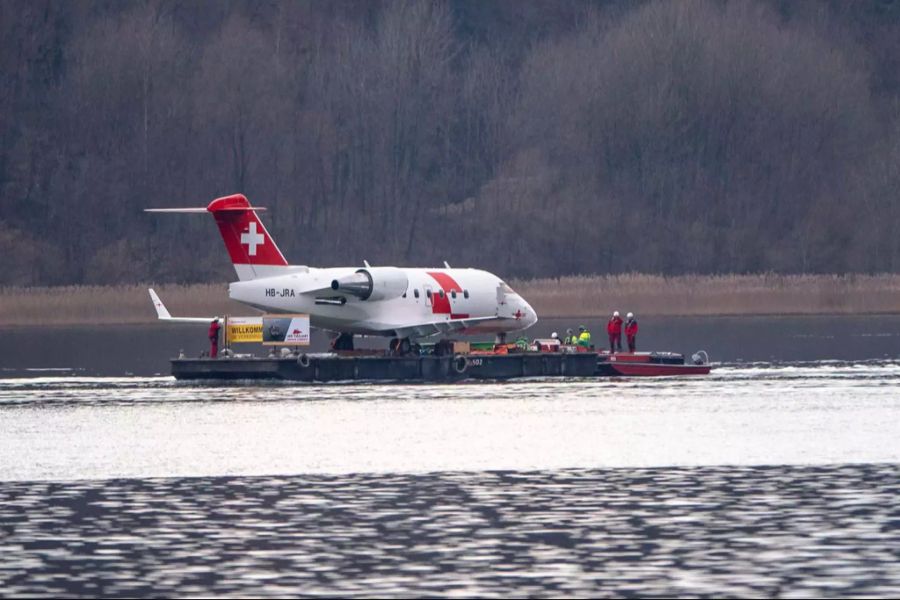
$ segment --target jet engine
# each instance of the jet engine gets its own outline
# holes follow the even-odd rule
[[[390,299],[398,297],[405,293],[408,287],[408,278],[404,271],[395,267],[375,267],[373,268],[359,269],[354,273],[332,281],[331,289],[336,292],[342,292],[359,298],[363,300],[374,301]]]

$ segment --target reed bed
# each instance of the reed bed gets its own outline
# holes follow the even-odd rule
[[[900,275],[740,275],[668,277],[642,274],[579,276],[521,281],[512,284],[532,305],[539,315],[560,317],[605,315],[613,310],[631,311],[637,314],[666,316],[753,315],[877,314],[900,313]]]
[[[250,309],[228,299],[226,283],[217,284],[167,285],[150,286],[142,285],[39,287],[0,287],[0,326],[17,326],[63,325],[142,324],[156,321],[156,313],[146,289],[153,286],[173,316],[208,316],[228,314],[247,314]]]
[[[565,317],[605,315],[613,310],[632,311],[640,315],[678,316],[745,315],[885,314],[900,313],[900,275],[848,276],[826,275],[743,275],[666,277],[642,274],[582,276],[514,281],[510,284],[525,297],[542,317]],[[147,324],[157,319],[144,285],[36,287],[0,287],[0,326]],[[174,316],[244,315],[251,310],[227,298],[227,283],[153,286]]]

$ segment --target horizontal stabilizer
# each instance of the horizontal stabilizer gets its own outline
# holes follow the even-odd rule
[[[223,212],[232,211],[236,212],[253,211],[264,211],[268,210],[264,207],[256,207],[248,206],[244,207],[238,206],[226,206],[224,207],[218,208],[210,210],[211,209],[205,209],[211,212]]]
[[[232,207],[228,207],[218,208],[212,211],[205,207],[187,208],[152,208],[144,209],[144,212],[153,213],[169,213],[192,214],[204,214],[208,212],[222,212],[229,211],[242,212],[250,210],[257,211],[265,211],[266,207],[243,207],[236,206]]]

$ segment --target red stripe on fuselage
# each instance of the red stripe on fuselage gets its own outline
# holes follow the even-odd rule
[[[463,289],[450,275],[440,272],[428,272],[426,273],[434,279],[444,292],[443,297],[439,294],[432,294],[432,310],[433,314],[449,314],[451,319],[462,319],[470,317],[468,313],[452,313],[451,306],[451,293],[455,291],[458,295],[463,293]]]

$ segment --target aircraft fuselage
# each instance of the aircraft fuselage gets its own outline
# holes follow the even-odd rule
[[[229,285],[229,294],[232,299],[267,312],[309,313],[312,326],[328,330],[371,335],[399,335],[410,323],[449,322],[461,320],[471,320],[462,333],[501,333],[525,329],[538,320],[531,306],[499,278],[486,271],[474,269],[436,269],[414,268],[396,269],[406,276],[407,286],[396,289],[396,296],[382,299],[365,299],[330,288],[334,282],[364,270],[353,268],[318,268],[294,267],[295,271],[280,275],[236,282]]]

